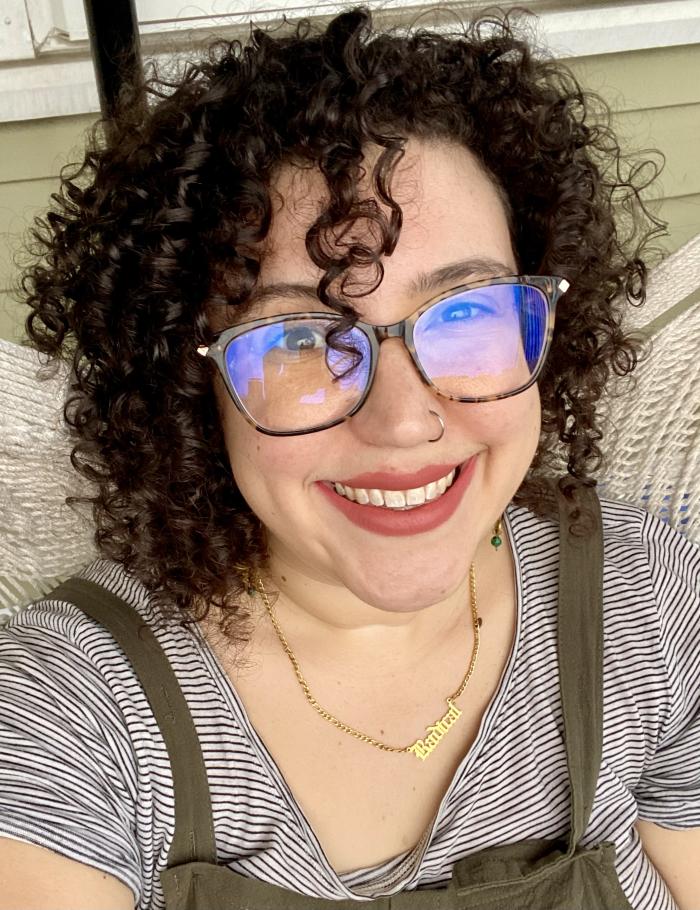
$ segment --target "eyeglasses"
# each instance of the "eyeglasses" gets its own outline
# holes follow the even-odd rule
[[[340,332],[341,315],[325,312],[298,312],[257,319],[230,327],[218,335],[210,347],[198,347],[198,353],[215,361],[233,402],[248,422],[265,435],[282,436],[306,434],[333,427],[359,411],[368,396],[375,375],[380,344],[388,338],[401,337],[423,381],[443,397],[463,402],[488,402],[516,395],[533,385],[542,369],[552,340],[556,302],[570,288],[567,279],[547,276],[517,276],[491,279],[458,286],[431,299],[402,321],[389,325],[374,325],[359,321]]]

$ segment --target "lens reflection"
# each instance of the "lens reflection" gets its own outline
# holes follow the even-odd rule
[[[539,362],[546,340],[548,316],[547,298],[540,290],[525,285],[497,285],[465,291],[441,301],[422,314],[414,328],[414,344],[421,366],[437,387],[446,394],[461,398],[480,398],[507,393],[526,385]]]
[[[337,324],[336,320],[297,318],[254,328],[232,340],[226,349],[226,364],[231,381],[244,407],[257,423],[266,429],[285,431],[318,426],[344,416],[358,403],[366,386],[370,367],[370,342],[360,329],[353,328],[339,336],[336,342],[351,350],[339,351],[329,347],[326,340],[328,334]]]

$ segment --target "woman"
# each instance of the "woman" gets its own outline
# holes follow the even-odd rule
[[[302,23],[288,39],[255,32],[249,46],[218,48],[147,109],[127,97],[109,149],[92,148],[43,233],[50,260],[27,275],[28,335],[40,350],[75,362],[75,466],[99,484],[94,503],[102,559],[9,624],[1,642],[3,788],[0,857],[9,877],[0,906],[308,907],[314,897],[343,908],[376,898],[380,907],[690,908],[700,887],[695,858],[700,844],[698,551],[677,533],[636,508],[604,501],[601,522],[591,483],[601,455],[596,403],[611,375],[631,372],[639,349],[621,328],[626,305],[644,299],[648,218],[632,204],[639,187],[619,174],[620,152],[611,130],[587,123],[592,102],[562,66],[535,56],[507,19],[477,20],[460,36],[376,34],[365,10],[341,14],[317,35]],[[635,235],[623,242],[614,218],[636,211]],[[553,485],[563,452],[568,480]]]

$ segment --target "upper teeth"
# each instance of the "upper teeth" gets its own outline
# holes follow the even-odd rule
[[[456,469],[452,469],[447,475],[424,486],[403,491],[354,488],[335,481],[334,486],[337,493],[360,504],[368,504],[398,509],[416,507],[434,499],[443,494],[454,480]]]

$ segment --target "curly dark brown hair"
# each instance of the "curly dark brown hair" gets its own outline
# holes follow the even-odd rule
[[[599,467],[601,434],[595,408],[612,374],[624,375],[634,368],[640,348],[621,328],[625,308],[644,301],[650,239],[664,230],[639,197],[659,168],[622,154],[603,100],[581,88],[567,67],[534,47],[525,10],[489,12],[464,25],[457,34],[374,30],[369,10],[359,7],[337,16],[323,29],[304,19],[282,35],[254,29],[248,43],[216,41],[174,81],[153,75],[140,86],[126,87],[106,142],[100,120],[92,131],[83,163],[63,170],[53,209],[32,231],[34,260],[22,278],[30,344],[75,370],[66,416],[75,441],[72,458],[75,469],[98,485],[92,503],[98,552],[121,563],[146,585],[164,616],[188,624],[206,616],[211,605],[223,607],[225,634],[233,639],[246,615],[238,603],[246,576],[239,566],[262,567],[267,557],[265,530],[234,484],[213,391],[211,366],[195,350],[212,342],[217,314],[244,311],[260,270],[260,249],[271,224],[270,178],[283,162],[316,165],[327,180],[329,202],[305,237],[309,256],[323,271],[318,297],[350,319],[355,312],[341,293],[352,270],[371,270],[368,294],[382,279],[382,258],[393,251],[401,230],[401,210],[391,196],[391,177],[408,137],[446,139],[468,146],[500,189],[507,206],[520,274],[562,275],[572,284],[560,304],[551,354],[539,381],[542,409],[541,445],[515,500],[541,512],[550,476],[561,471],[561,451],[570,476],[587,481]],[[357,190],[363,151],[371,142],[383,148],[374,170],[374,189],[384,208],[360,198]],[[354,244],[341,251],[330,239],[360,217],[373,221],[375,245]]]

